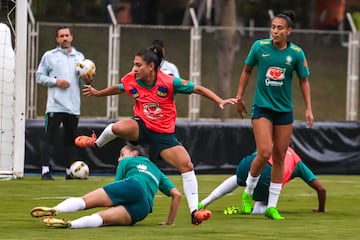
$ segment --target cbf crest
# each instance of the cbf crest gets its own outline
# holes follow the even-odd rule
[[[156,95],[163,98],[167,97],[168,93],[168,89],[167,87],[159,86],[157,90]]]
[[[135,88],[131,88],[133,89],[130,89],[131,96],[135,99],[139,97],[140,96],[138,90]]]

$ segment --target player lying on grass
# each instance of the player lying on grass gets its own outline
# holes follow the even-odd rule
[[[115,178],[113,182],[88,193],[81,197],[71,197],[53,207],[36,207],[31,210],[32,217],[43,217],[42,222],[51,227],[78,228],[92,228],[112,225],[127,226],[132,225],[144,219],[153,210],[154,198],[158,189],[166,195],[171,196],[172,200],[170,209],[167,220],[158,224],[165,225],[173,225],[180,204],[181,194],[171,181],[170,179],[165,176],[157,166],[148,159],[146,151],[139,145],[136,146],[128,144],[122,148],[118,159],[119,163],[117,169]],[[52,217],[60,213],[66,213],[89,209],[98,207],[109,207],[106,209],[98,212],[91,215],[85,216],[72,221],[65,219],[59,219]]]
[[[326,190],[322,184],[313,173],[300,158],[291,147],[288,147],[285,158],[284,165],[284,172],[282,184],[283,187],[288,182],[294,178],[299,177],[317,192],[318,202],[318,208],[313,210],[316,212],[325,212]],[[238,165],[236,170],[236,174],[228,178],[215,189],[211,193],[210,195],[200,202],[199,201],[198,208],[200,209],[204,208],[217,199],[235,190],[239,186],[246,186],[246,180],[251,164],[255,158],[257,153],[255,152],[243,158]],[[269,187],[271,179],[272,157],[270,157],[269,161],[261,173],[259,181],[254,191],[253,198],[255,202],[251,214],[264,214],[267,207],[267,202],[269,191]],[[244,214],[239,207],[230,206],[224,210],[224,214]]]

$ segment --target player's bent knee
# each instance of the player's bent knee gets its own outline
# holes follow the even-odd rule
[[[187,161],[189,162],[186,162],[178,167],[177,169],[178,169],[180,173],[184,173],[189,172],[194,170],[194,166],[192,162],[191,161]]]
[[[102,217],[104,226],[105,225],[110,225],[115,226],[113,225],[120,226],[127,226],[131,225],[132,221],[130,214],[127,211],[124,206],[120,205],[118,206],[109,208],[109,209],[99,212],[99,215]]]

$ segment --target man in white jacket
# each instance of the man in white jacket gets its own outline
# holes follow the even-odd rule
[[[84,55],[71,46],[73,38],[70,28],[63,26],[56,29],[56,40],[58,45],[56,48],[46,51],[42,57],[41,61],[35,74],[37,83],[48,87],[45,121],[45,139],[42,147],[41,160],[42,167],[41,176],[41,180],[54,180],[51,174],[49,164],[50,160],[53,156],[56,145],[56,139],[60,136],[58,132],[61,122],[64,130],[63,140],[64,148],[62,152],[64,153],[63,159],[66,165],[66,179],[71,179],[69,173],[69,168],[72,161],[74,161],[73,157],[74,147],[74,142],[80,114],[80,94],[81,86],[91,82],[91,78],[88,75],[78,76],[75,69],[78,62],[84,59]]]

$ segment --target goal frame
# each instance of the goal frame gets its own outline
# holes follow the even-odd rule
[[[26,69],[27,53],[27,26],[28,22],[27,17],[28,17],[27,12],[28,4],[27,0],[16,0],[15,3],[15,65],[15,89],[14,96],[15,100],[13,120],[14,121],[13,138],[13,153],[12,151],[13,160],[12,169],[0,170],[0,178],[23,178],[24,174],[25,148],[25,130],[26,116],[25,112],[26,104],[26,75],[27,67]]]

